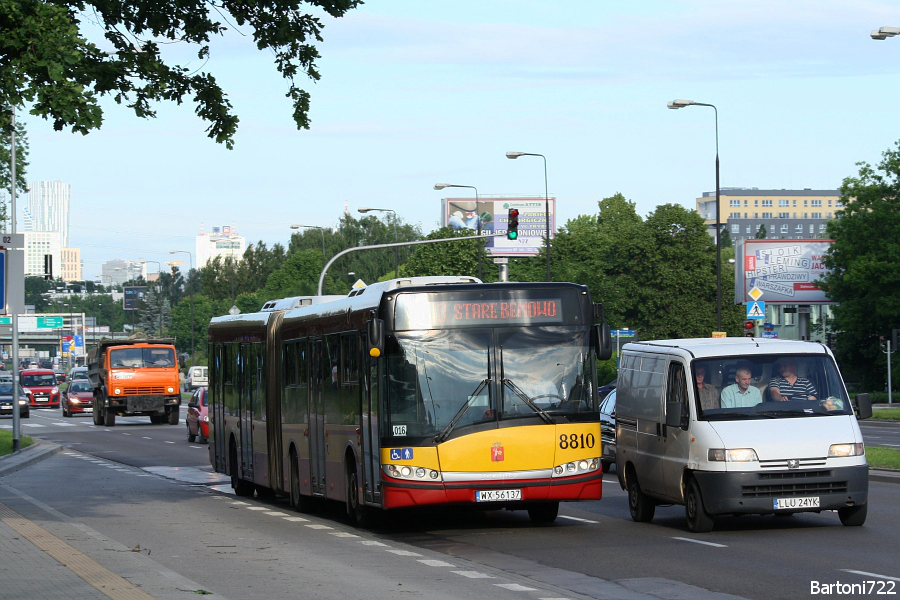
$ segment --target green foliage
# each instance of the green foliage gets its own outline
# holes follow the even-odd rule
[[[896,421],[900,421],[900,409],[896,408],[889,408],[887,409],[878,409],[873,411],[872,419],[877,420]],[[887,402],[887,393],[882,393],[885,397],[884,402]],[[874,397],[872,401],[875,401]]]
[[[867,163],[859,163],[859,176],[845,178],[841,187],[843,209],[836,211],[837,218],[828,222],[828,235],[834,241],[824,258],[824,263],[831,270],[819,282],[832,301],[839,303],[834,309],[833,329],[838,332],[836,354],[842,368],[851,371],[851,378],[859,381],[868,389],[882,389],[886,380],[886,361],[879,345],[879,336],[889,336],[892,328],[900,326],[900,190],[900,141],[895,148],[885,151],[881,162],[874,168]]]
[[[415,246],[412,255],[401,267],[401,275],[405,277],[422,276],[477,276],[478,246],[477,240],[453,242],[439,242]],[[475,235],[474,231],[466,229],[456,230],[446,226],[429,234],[424,239],[466,238]]]
[[[0,56],[4,57],[0,69],[0,106],[31,105],[31,113],[53,121],[54,130],[70,129],[85,134],[102,126],[101,96],[111,96],[118,104],[126,104],[138,117],[155,118],[154,103],[164,100],[181,104],[187,98],[194,100],[196,115],[209,123],[208,136],[232,149],[238,120],[225,93],[210,73],[188,66],[167,63],[161,56],[160,46],[174,42],[192,46],[203,65],[210,59],[210,36],[223,36],[231,29],[249,31],[257,48],[273,54],[276,68],[290,84],[286,96],[293,101],[293,118],[298,128],[309,129],[309,94],[295,84],[300,72],[315,82],[320,76],[314,62],[320,57],[314,42],[322,42],[320,12],[339,18],[359,4],[359,0],[306,0],[305,5],[317,14],[303,14],[300,0],[247,2],[227,0],[211,5],[201,0],[185,0],[175,3],[162,0],[0,0]],[[104,45],[113,47],[112,53],[100,48],[81,33],[90,26],[102,29]]]
[[[12,453],[12,443],[13,439],[12,430],[0,430],[0,457]],[[20,436],[19,441],[19,446],[21,450],[33,444],[33,438],[26,436]]]
[[[727,226],[723,226],[720,233],[720,248],[723,250],[727,248],[733,248],[733,242],[730,233]]]
[[[11,123],[12,113],[6,107],[0,106],[0,190],[4,190],[12,194],[12,189],[10,183],[11,175],[12,121]],[[29,148],[26,130],[22,122],[17,121],[15,125],[16,159],[16,191],[17,195],[25,196],[28,192],[26,173],[28,165],[28,158]],[[0,225],[3,231],[11,231],[10,226],[6,222],[8,218],[7,209],[5,202],[0,205]]]
[[[767,237],[767,229],[765,225],[766,224],[761,224],[755,235],[755,239],[766,239]]]
[[[321,250],[308,249],[291,254],[284,263],[267,278],[263,295],[268,299],[273,299],[303,295],[315,295],[318,280],[322,267],[322,255]]]
[[[900,469],[900,450],[890,448],[878,447],[872,447],[866,446],[865,451],[866,455],[866,459],[870,467],[874,468],[891,469]]]

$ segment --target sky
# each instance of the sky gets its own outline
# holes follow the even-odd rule
[[[694,209],[697,196],[715,189],[716,131],[722,186],[768,189],[835,189],[865,161],[874,164],[900,137],[900,38],[873,41],[868,32],[881,26],[900,26],[900,3],[860,0],[656,1],[546,0],[370,0],[341,19],[325,18],[318,81],[297,80],[311,95],[311,129],[298,131],[291,117],[287,83],[276,70],[271,53],[255,50],[249,31],[232,32],[212,45],[212,57],[204,66],[178,44],[167,51],[216,76],[241,119],[232,151],[208,138],[189,98],[181,105],[159,104],[157,119],[138,119],[126,108],[104,100],[104,127],[87,135],[54,131],[50,122],[20,112],[30,139],[28,181],[59,180],[72,184],[70,245],[81,248],[85,279],[99,279],[102,263],[113,259],[171,261],[170,250],[194,250],[194,236],[215,226],[231,225],[251,243],[288,244],[291,224],[335,227],[346,205],[355,218],[359,207],[387,208],[426,233],[438,227],[442,197],[465,197],[470,189],[434,191],[435,182],[475,186],[480,194],[544,196],[544,164],[538,157],[505,158],[507,150],[544,154],[549,194],[557,198],[559,227],[579,215],[596,215],[599,201],[620,191],[644,217],[661,204],[675,203]],[[667,110],[673,98],[715,104],[719,116],[706,106]]]

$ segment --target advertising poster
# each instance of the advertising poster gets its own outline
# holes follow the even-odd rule
[[[147,286],[131,286],[122,288],[124,292],[123,301],[123,310],[129,311],[130,310],[136,310],[138,302],[142,300],[147,289]]]
[[[510,240],[505,237],[493,237],[485,240],[485,250],[488,256],[507,257],[537,255],[544,244],[547,222],[545,197],[487,197],[481,196],[477,202],[472,198],[447,198],[442,200],[442,225],[456,229],[478,230],[479,222],[483,234],[505,234],[507,230],[508,209],[515,208],[519,210],[519,236],[517,240]],[[551,241],[555,231],[555,198],[549,197]]]
[[[736,247],[736,292],[735,303],[740,304],[762,301],[771,304],[819,304],[832,302],[816,284],[816,280],[828,272],[821,259],[832,243],[828,240],[742,240]]]

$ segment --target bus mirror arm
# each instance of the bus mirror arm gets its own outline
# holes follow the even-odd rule
[[[374,314],[367,324],[367,331],[369,355],[376,358],[382,355],[384,351],[384,321],[375,317]]]

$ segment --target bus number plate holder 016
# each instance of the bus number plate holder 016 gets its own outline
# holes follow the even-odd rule
[[[521,500],[522,496],[521,489],[507,489],[503,490],[480,490],[475,492],[475,498],[476,502],[512,501],[516,501]]]
[[[816,508],[820,507],[820,497],[790,497],[786,498],[778,498],[774,499],[774,510],[785,509],[793,509]]]

